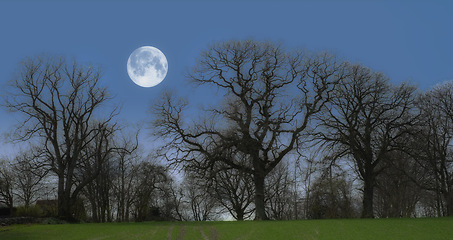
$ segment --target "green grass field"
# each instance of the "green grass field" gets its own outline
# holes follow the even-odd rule
[[[373,239],[385,240],[394,239],[409,239],[413,240],[420,239],[426,240],[445,239],[453,239],[453,218],[437,218],[433,219],[376,219],[362,220],[358,219],[346,220],[313,220],[291,221],[276,221],[256,222],[252,221],[240,222],[156,222],[134,223],[71,224],[41,225],[37,224],[29,225],[19,225],[0,227],[0,240],[16,239],[20,240],[33,239],[90,239],[94,240],[109,239],[135,239],[212,240],[254,239],[261,240],[281,239],[285,240],[294,239]]]

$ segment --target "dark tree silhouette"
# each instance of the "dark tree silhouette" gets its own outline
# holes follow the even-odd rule
[[[14,204],[14,194],[13,192],[14,188],[14,184],[16,180],[10,165],[4,160],[3,160],[1,161],[0,162],[0,203],[2,203],[6,205],[10,210],[10,214],[14,213],[13,212]]]
[[[215,168],[208,172],[187,166],[186,171],[190,172],[191,178],[196,177],[198,185],[204,185],[204,188],[209,190],[208,192],[212,194],[216,201],[231,214],[234,219],[241,221],[251,216],[254,211],[253,201],[254,197],[253,177],[248,173],[232,168],[227,165],[221,163],[217,163]],[[234,157],[238,157],[237,153]]]
[[[307,205],[307,218],[312,219],[335,218],[353,218],[357,216],[356,211],[354,208],[354,204],[352,196],[352,183],[346,179],[345,173],[332,173],[332,169],[326,168],[324,172],[314,181],[308,200],[310,204]]]
[[[296,179],[290,174],[289,164],[283,162],[278,165],[270,172],[266,178],[266,208],[267,214],[270,219],[277,220],[287,220],[294,219],[297,205],[297,200],[298,198],[297,193],[295,190]]]
[[[380,218],[412,217],[416,216],[416,206],[424,193],[412,180],[408,175],[413,176],[418,175],[423,176],[423,170],[414,163],[410,156],[403,152],[395,152],[389,155],[390,167],[381,173],[376,179],[376,191],[374,201],[376,216]]]
[[[445,203],[445,211],[439,215],[453,216],[453,151],[451,146],[453,138],[453,83],[449,82],[437,86],[431,90],[428,91],[420,97],[418,103],[421,114],[419,132],[413,139],[411,153],[419,166],[423,167],[428,175],[425,177],[412,175],[416,183],[424,189],[432,191],[441,196],[440,202]]]
[[[16,134],[17,140],[26,141],[35,137],[42,141],[45,154],[45,161],[43,166],[46,167],[58,177],[58,214],[61,218],[72,219],[72,206],[76,203],[77,197],[82,189],[95,178],[101,169],[102,163],[105,159],[99,155],[108,140],[108,136],[115,130],[115,126],[112,122],[112,118],[116,115],[117,111],[103,112],[104,117],[94,121],[96,112],[101,109],[103,104],[110,99],[106,89],[99,86],[100,71],[91,66],[84,66],[75,62],[68,63],[64,58],[54,57],[40,57],[28,58],[21,63],[15,78],[10,82],[5,100],[5,106],[12,111],[21,113],[25,118],[18,126]],[[97,145],[98,149],[94,151],[95,155],[89,155],[83,150],[96,140],[102,144]],[[92,162],[92,174],[88,175],[81,172],[81,165]],[[100,161],[87,161],[93,157]]]
[[[234,219],[241,221],[249,217],[254,211],[253,204],[253,182],[251,177],[249,173],[242,172],[236,169],[230,169],[217,172],[213,178],[212,177],[215,197],[219,201],[221,205],[227,209]]]
[[[376,178],[387,166],[388,154],[401,149],[401,145],[415,121],[413,116],[415,93],[415,88],[406,84],[398,86],[392,86],[383,74],[374,72],[367,68],[357,65],[351,67],[347,78],[335,90],[334,95],[325,112],[319,115],[319,119],[325,130],[318,134],[322,140],[335,149],[334,160],[344,156],[351,157],[357,171],[363,183],[363,218],[370,218],[374,216],[373,209],[373,203],[374,189],[376,185]]]
[[[116,204],[116,220],[122,222],[122,221],[129,222],[131,210],[134,202],[134,184],[139,175],[136,171],[140,170],[136,167],[139,158],[137,150],[138,140],[137,141],[138,132],[137,130],[135,137],[135,142],[131,136],[123,135],[122,138],[117,140],[118,144],[123,147],[118,151],[117,151],[113,160],[112,167],[114,178],[112,185],[113,197]]]
[[[209,49],[203,52],[189,77],[194,83],[208,87],[216,87],[223,96],[223,102],[201,113],[206,118],[192,124],[185,124],[183,114],[188,102],[176,98],[167,92],[153,108],[155,117],[154,125],[157,135],[169,139],[168,147],[174,148],[167,157],[175,163],[189,163],[202,168],[212,168],[216,162],[222,162],[230,167],[252,175],[254,184],[256,219],[266,220],[265,203],[265,176],[299,145],[304,142],[303,137],[307,130],[312,116],[320,111],[324,105],[330,98],[330,94],[335,85],[343,78],[343,71],[346,64],[327,54],[312,55],[286,51],[282,46],[268,42],[248,41],[230,41],[213,44]],[[224,157],[221,152],[228,151],[236,152],[247,157]]]
[[[152,163],[143,161],[135,166],[136,168],[135,172],[136,176],[136,183],[134,195],[134,215],[136,221],[157,220],[148,218],[153,214],[150,211],[152,207],[157,207],[155,203],[157,199],[156,195],[158,191],[162,190],[164,185],[170,184],[170,178],[167,173],[166,169],[162,166],[157,165]]]
[[[19,153],[14,160],[12,170],[15,176],[16,181],[15,182],[16,195],[23,203],[25,208],[28,208],[38,198],[38,194],[44,192],[45,186],[43,183],[43,179],[47,173],[46,169],[42,168],[39,164],[41,156],[40,155],[40,149],[33,147],[28,150],[24,152]]]
[[[215,210],[220,206],[215,196],[214,190],[209,185],[202,183],[198,177],[191,172],[187,172],[185,176],[183,186],[185,194],[187,198],[188,210],[190,213],[190,219],[196,221],[201,221],[214,220],[215,218],[216,212]]]

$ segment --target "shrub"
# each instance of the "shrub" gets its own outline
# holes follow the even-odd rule
[[[0,217],[8,217],[13,215],[16,210],[16,208],[15,207],[11,209],[12,208],[6,207],[0,207]]]
[[[20,217],[42,217],[45,215],[43,211],[40,207],[36,205],[33,205],[28,207],[22,206],[18,207],[16,211],[15,216]]]

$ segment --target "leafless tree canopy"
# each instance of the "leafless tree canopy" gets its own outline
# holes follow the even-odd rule
[[[414,124],[416,116],[412,114],[414,110],[415,88],[406,84],[398,86],[392,86],[383,74],[374,72],[362,66],[356,65],[350,67],[348,77],[338,86],[331,101],[323,113],[319,115],[319,119],[324,129],[318,133],[320,139],[335,149],[333,159],[345,156],[352,157],[356,169],[364,184],[363,208],[362,217],[373,217],[373,194],[376,178],[389,165],[385,162],[389,158],[388,154],[394,151],[401,150],[402,143]]]
[[[453,83],[449,82],[437,86],[419,97],[418,105],[421,113],[419,130],[411,143],[413,147],[411,154],[419,166],[426,170],[424,175],[413,176],[423,189],[431,190],[436,194],[439,203],[438,212],[439,216],[445,215],[449,216],[453,216],[453,153],[452,149],[453,129]]]
[[[192,81],[202,86],[216,86],[223,95],[222,105],[204,111],[204,120],[191,124],[185,123],[184,110],[187,106],[187,101],[177,99],[169,93],[165,94],[160,102],[153,107],[156,118],[154,122],[158,135],[166,137],[171,140],[170,145],[176,148],[176,154],[170,157],[174,162],[187,162],[203,168],[210,168],[217,162],[222,162],[228,166],[254,175],[256,215],[258,219],[267,219],[264,208],[264,177],[290,152],[299,144],[304,142],[303,135],[307,130],[312,116],[321,110],[325,103],[330,99],[333,88],[344,76],[344,67],[348,65],[325,53],[316,55],[287,51],[280,45],[267,42],[250,41],[232,41],[216,43],[202,53],[195,67],[189,76]],[[222,153],[226,151],[236,152],[239,156],[225,158]]]
[[[43,166],[48,168],[58,176],[59,215],[62,217],[71,218],[71,206],[75,201],[78,194],[86,184],[93,180],[105,159],[97,153],[107,146],[109,137],[116,128],[112,120],[117,111],[115,110],[95,120],[96,111],[110,98],[106,89],[99,86],[100,71],[91,66],[81,65],[75,62],[68,63],[64,58],[54,57],[41,57],[27,58],[20,66],[15,79],[11,81],[5,101],[6,107],[12,111],[21,113],[25,118],[17,129],[16,136],[18,140],[27,140],[36,137],[40,139],[45,156]],[[84,175],[80,170],[85,164],[92,164],[94,175]],[[84,151],[88,145],[99,150],[91,152]],[[96,157],[96,161],[90,161]]]
[[[7,163],[4,161],[0,161],[0,203],[5,204],[10,210],[11,211],[13,207],[14,201],[14,193],[13,193],[15,177],[12,171],[10,166],[7,166]]]
[[[228,213],[237,220],[254,218],[260,220],[274,219],[335,218],[375,217],[453,216],[453,82],[441,84],[423,93],[407,83],[392,84],[387,77],[364,66],[343,61],[328,53],[314,53],[286,49],[280,44],[250,40],[240,41],[215,42],[201,53],[187,77],[192,86],[217,93],[203,108],[197,108],[174,92],[164,91],[152,106],[152,132],[161,145],[150,154],[140,151],[138,140],[139,130],[119,126],[115,118],[119,111],[116,107],[108,105],[112,98],[100,84],[101,72],[97,68],[60,57],[42,56],[24,59],[4,92],[3,106],[22,117],[10,136],[16,141],[29,142],[29,148],[7,161],[0,159],[0,215],[47,216],[98,222],[167,220],[192,221],[216,220]],[[158,163],[165,159],[185,174],[174,177],[171,168]]]

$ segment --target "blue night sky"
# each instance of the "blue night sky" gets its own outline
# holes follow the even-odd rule
[[[280,41],[288,48],[304,48],[311,51],[328,50],[349,61],[362,63],[375,70],[383,72],[395,82],[409,81],[425,91],[437,83],[453,79],[453,1],[433,1],[153,1],[0,1],[0,87],[12,78],[19,61],[25,57],[46,53],[66,56],[81,62],[101,65],[103,72],[102,84],[107,85],[110,91],[123,106],[120,118],[133,123],[148,121],[150,104],[165,89],[174,89],[199,104],[209,101],[209,93],[204,89],[193,90],[184,77],[185,72],[193,65],[200,52],[213,42],[234,39],[247,39]],[[166,78],[162,83],[152,88],[143,88],[134,84],[127,75],[126,65],[129,55],[137,48],[146,45],[158,47],[168,58],[169,69]],[[0,108],[0,132],[4,132],[11,128],[15,122],[16,116]]]

